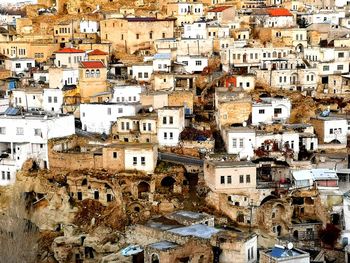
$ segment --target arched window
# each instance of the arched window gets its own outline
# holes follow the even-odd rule
[[[86,70],[85,72],[85,76],[86,78],[90,78],[90,70]]]
[[[96,72],[96,78],[99,78],[100,76],[100,70],[97,69]]]
[[[159,263],[159,258],[157,254],[152,254],[151,259],[151,263]]]
[[[92,78],[95,77],[95,70],[91,70],[91,76]]]

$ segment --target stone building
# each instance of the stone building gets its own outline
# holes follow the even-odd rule
[[[130,17],[128,18],[101,20],[101,41],[112,43],[113,48],[121,48],[129,53],[133,53],[139,49],[150,49],[155,39],[170,38],[174,37],[174,23],[176,19],[170,18],[159,19],[152,17]]]

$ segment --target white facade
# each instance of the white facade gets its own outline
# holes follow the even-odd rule
[[[77,85],[79,78],[79,70],[76,68],[63,68],[59,69],[55,68],[57,69],[50,69],[49,72],[50,76],[49,81],[49,87],[53,89],[62,89],[64,85]]]
[[[43,97],[42,90],[38,90],[14,89],[12,95],[12,102],[15,107],[22,107],[26,110],[37,109],[41,109],[42,107]]]
[[[79,67],[80,62],[85,60],[85,52],[81,52],[79,53],[75,52],[67,53],[55,53],[55,58],[54,63],[56,67],[72,68],[76,69],[80,68]]]
[[[346,144],[347,140],[348,124],[346,119],[334,118],[325,118],[324,125],[324,135],[323,140],[325,143],[329,143],[335,140],[339,141],[342,144]]]
[[[35,67],[35,60],[30,58],[19,58],[15,59],[9,59],[5,60],[5,68],[17,74],[25,72],[34,67]]]
[[[33,79],[36,83],[40,82],[47,83],[45,84],[49,83],[49,73],[46,71],[41,71],[39,72],[34,72],[33,75]]]
[[[139,65],[135,64],[134,66],[133,64],[129,71],[129,75],[130,75],[132,79],[134,79],[138,81],[149,81],[151,78],[153,71],[153,64],[145,64]]]
[[[88,104],[80,104],[80,118],[82,125],[83,130],[90,132],[97,133],[102,133],[109,134],[112,124],[117,121],[117,118],[123,116],[135,116],[138,111],[140,107],[140,103],[132,103],[128,104],[122,103],[92,103]]]
[[[207,57],[197,56],[183,55],[185,56],[177,56],[177,61],[180,63],[184,64],[184,67],[187,72],[191,73],[195,72],[199,72],[203,71],[204,68],[208,66],[208,59]]]
[[[144,89],[142,86],[138,85],[125,85],[121,86],[114,86],[113,91],[112,102],[131,103],[140,102],[140,96]]]
[[[257,125],[260,123],[270,123],[274,121],[278,121],[285,122],[290,117],[291,107],[291,103],[289,99],[267,98],[262,98],[257,102],[252,103],[252,124]]]
[[[345,17],[345,12],[325,11],[327,12],[319,12],[311,14],[300,16],[303,18],[305,18],[309,25],[310,24],[319,24],[326,23],[335,25],[339,25],[340,19]]]
[[[156,163],[157,157],[153,155],[157,154],[152,150],[154,149],[151,148],[146,148],[144,149],[140,147],[135,148],[129,147],[128,146],[125,150],[124,162],[125,164],[125,170],[135,170],[143,171],[147,173],[153,173],[156,166]]]
[[[16,20],[22,17],[20,16],[22,15],[12,15],[4,14],[0,14],[0,23],[14,25],[16,25]]]
[[[225,143],[225,147],[228,154],[235,154],[239,155],[240,159],[249,159],[254,157],[255,142],[256,140],[255,130],[245,127],[236,127],[238,128],[232,127],[234,128],[229,128],[225,129],[222,136]]]
[[[58,89],[44,89],[43,94],[43,100],[42,107],[45,111],[50,112],[60,113],[62,112],[63,98],[63,94],[62,90]]]
[[[159,54],[155,54],[153,60],[153,72],[170,72],[171,70],[171,54],[169,53],[157,53]]]
[[[192,24],[188,24],[184,25],[184,34],[181,36],[184,38],[202,39],[206,39],[207,37],[207,31],[206,22],[205,22],[199,21],[201,22],[195,22]]]
[[[158,138],[158,142],[160,146],[176,146],[179,142],[179,136],[185,126],[185,122],[184,107],[166,107],[158,109],[158,130],[157,134]]]
[[[7,157],[1,159],[0,164],[0,185],[8,185],[15,182],[15,172],[20,169],[25,161],[30,158],[34,159],[41,168],[49,168],[48,149],[47,144],[49,139],[69,136],[75,133],[74,116],[62,116],[34,115],[26,114],[28,115],[4,116],[0,116],[0,147],[1,153]]]
[[[287,27],[291,27],[295,25],[293,16],[268,16],[265,21],[264,20],[263,26],[268,28],[275,27],[282,27],[280,28]]]
[[[80,20],[80,33],[98,33],[99,31],[99,22],[97,21],[86,20],[82,20],[81,22]]]

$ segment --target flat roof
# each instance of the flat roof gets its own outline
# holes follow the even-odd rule
[[[214,235],[221,231],[220,229],[216,229],[216,228],[201,224],[198,224],[194,225],[176,228],[168,230],[166,231],[183,236],[192,236],[204,239],[209,239]]]
[[[209,160],[208,163],[213,165],[217,167],[241,167],[243,166],[248,167],[252,166],[256,167],[256,166],[253,162],[245,161],[215,161]]]
[[[173,242],[165,241],[162,241],[154,243],[147,245],[150,247],[154,249],[161,250],[167,250],[175,248],[179,246],[179,245]]]

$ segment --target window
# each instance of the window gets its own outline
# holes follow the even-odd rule
[[[0,134],[6,134],[6,128],[4,127],[0,127]]]
[[[21,127],[17,127],[16,130],[16,134],[19,135],[23,135],[24,133],[24,129]]]
[[[143,131],[146,131],[146,123],[143,123]]]
[[[323,65],[323,71],[329,71],[329,66],[325,65],[324,67]]]
[[[57,97],[53,97],[54,101],[54,103],[57,103]]]
[[[239,147],[242,148],[244,147],[244,140],[245,139],[241,138],[239,140]]]
[[[139,72],[138,74],[138,78],[142,78],[142,72]]]
[[[52,97],[50,95],[48,98],[48,103],[52,103]]]
[[[202,61],[198,60],[196,62],[195,60],[195,65],[198,66],[202,65]]]
[[[239,179],[239,183],[244,183],[244,176],[242,175],[240,175]]]
[[[10,180],[10,172],[8,170],[7,175],[7,180]]]
[[[141,165],[145,165],[145,157],[143,155],[141,158]]]
[[[96,78],[99,78],[100,76],[100,70],[97,69],[96,72]]]
[[[174,139],[173,138],[173,132],[170,132],[169,135],[170,140]]]
[[[86,70],[85,73],[85,77],[88,78],[90,77],[90,70]]]
[[[148,123],[148,131],[151,131],[151,125],[152,127],[151,123]]]
[[[331,134],[335,133],[334,132],[332,128],[331,128],[329,132]]]
[[[41,136],[42,134],[41,129],[34,129],[34,135],[37,136]]]
[[[113,158],[116,159],[117,157],[117,152],[113,152]]]
[[[124,130],[125,130],[125,123],[123,122],[121,122],[121,129]]]
[[[237,139],[235,138],[233,139],[232,140],[232,146],[233,148],[237,148]]]
[[[221,184],[225,184],[225,177],[223,176],[220,177],[220,182]]]
[[[165,38],[166,36],[166,34],[164,33],[162,33],[162,38]]]
[[[250,175],[246,175],[246,183],[250,183]]]
[[[144,72],[144,78],[148,78],[149,76],[148,72]]]
[[[167,138],[167,134],[168,133],[164,132],[164,137],[165,141]]]
[[[139,34],[136,34],[136,39],[139,39]]]
[[[125,35],[121,34],[121,40],[124,40],[124,36]]]
[[[126,122],[126,130],[130,130],[130,126],[129,122]]]
[[[137,165],[137,157],[133,157],[133,165]]]
[[[2,179],[5,180],[5,173],[6,172],[2,171]]]
[[[107,108],[107,115],[111,115],[111,108]]]
[[[15,65],[17,69],[20,68],[21,68],[21,64],[20,63],[16,63],[16,65]]]
[[[227,177],[227,184],[232,184],[232,176],[230,175],[228,176]]]
[[[338,58],[344,58],[344,52],[339,52],[338,54]]]
[[[343,65],[337,65],[337,70],[343,70],[344,66],[343,68]]]
[[[152,39],[153,37],[153,32],[150,32],[149,34],[149,38]]]
[[[265,110],[263,109],[259,109],[259,114],[264,114],[265,112]]]
[[[123,113],[123,108],[118,108],[118,113]]]
[[[169,119],[169,124],[173,124],[173,116],[170,116]]]
[[[163,124],[166,124],[167,123],[166,118],[167,117],[163,117]]]
[[[274,110],[274,114],[281,114],[282,113],[282,109],[280,108],[275,108]]]

